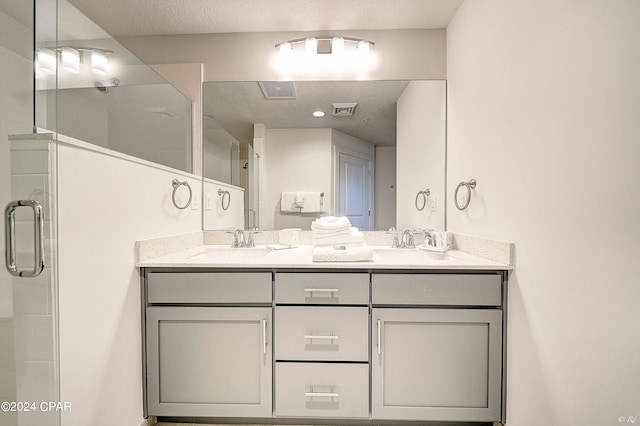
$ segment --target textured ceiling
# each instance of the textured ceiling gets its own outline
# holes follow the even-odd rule
[[[241,141],[253,141],[253,123],[263,123],[268,128],[332,128],[380,146],[394,146],[396,141],[396,103],[409,81],[317,81],[315,82],[294,82],[296,100],[266,100],[257,82],[208,82],[204,84],[204,116],[212,115],[215,121],[204,119],[203,124],[206,137],[207,128],[217,127],[215,122],[228,131],[232,136]],[[332,117],[331,112],[331,103],[358,102],[353,116],[345,117]],[[310,114],[317,109],[325,111],[327,115],[322,118],[315,118]]]
[[[423,29],[446,28],[463,0],[246,0],[69,0],[76,7],[113,36],[242,32],[341,30]]]

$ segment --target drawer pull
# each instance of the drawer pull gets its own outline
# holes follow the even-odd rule
[[[377,321],[377,354],[380,355],[381,353],[381,321],[379,318]]]
[[[339,393],[318,392],[317,392],[306,392],[305,395],[305,397],[312,397],[310,398],[317,397],[333,397],[331,398],[337,397],[335,398],[339,397]]]
[[[263,331],[263,354],[265,354],[266,356],[267,350],[267,322],[264,318],[262,321]]]
[[[339,289],[335,288],[329,288],[325,289],[319,288],[305,288],[304,291],[307,292],[315,292],[334,293],[339,292]]]
[[[305,335],[304,338],[307,339],[314,339],[333,340],[338,340],[339,338],[339,336],[329,335]]]

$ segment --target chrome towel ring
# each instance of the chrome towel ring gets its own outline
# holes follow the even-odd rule
[[[192,198],[192,190],[190,186],[187,181],[180,182],[176,179],[173,179],[172,184],[173,188],[172,197],[172,201],[174,205],[176,208],[181,210],[185,209],[191,204]],[[185,185],[189,192],[189,198],[185,205],[181,207],[177,204],[176,199],[176,193],[178,188],[183,185]]]
[[[415,199],[415,205],[417,210],[420,211],[424,210],[427,204],[428,197],[430,194],[430,189],[426,189],[426,190],[418,192]],[[421,195],[422,197],[422,205],[423,206],[419,207],[418,202]]]
[[[218,195],[221,196],[222,207],[225,211],[229,208],[230,204],[230,192],[226,190],[218,189]],[[227,199],[226,208],[225,206],[225,195]]]
[[[465,210],[469,205],[471,198],[471,189],[475,189],[476,185],[476,179],[472,179],[467,182],[460,182],[456,188],[454,196],[454,202],[456,206],[459,210]],[[467,194],[465,200],[464,204],[461,206],[458,201],[458,193],[461,187],[466,187]]]

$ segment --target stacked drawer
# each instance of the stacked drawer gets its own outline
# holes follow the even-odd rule
[[[275,273],[275,309],[274,328],[277,332],[274,337],[275,373],[275,416],[284,417],[369,418],[369,275],[365,273]]]

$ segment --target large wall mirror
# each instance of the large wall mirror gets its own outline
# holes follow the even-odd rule
[[[445,229],[446,82],[442,80],[382,81],[211,82],[203,83],[203,112],[204,230],[211,230],[240,226],[265,230],[292,228],[310,229],[310,222],[322,215],[347,215],[360,230],[378,230],[416,228]]]

